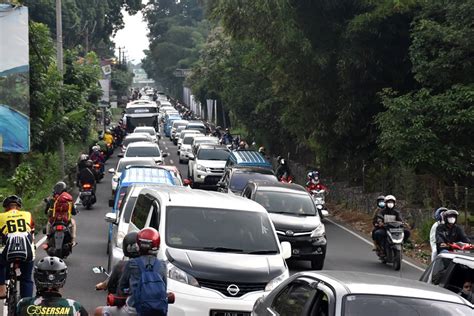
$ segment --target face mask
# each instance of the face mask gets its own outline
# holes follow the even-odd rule
[[[283,165],[285,164],[285,160],[283,158],[281,161],[282,166]]]
[[[394,203],[392,202],[390,202],[386,204],[389,209],[390,207],[390,209],[394,207]]]
[[[454,217],[449,217],[448,216],[447,221],[449,224],[454,224],[456,222],[456,218]]]
[[[385,202],[381,201],[378,203],[379,208],[384,208],[385,206]]]

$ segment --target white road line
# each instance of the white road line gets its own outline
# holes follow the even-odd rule
[[[171,160],[169,160],[170,164],[174,164],[173,160],[169,159]]]
[[[165,149],[168,150],[168,147],[165,146]]]
[[[326,219],[326,220],[340,228],[351,234],[362,241],[371,246],[374,244],[369,240],[363,237],[351,230],[329,219]],[[404,259],[402,261],[406,264],[422,272],[423,272],[426,270]]]
[[[42,237],[36,244],[36,248],[38,248],[46,241],[47,237],[46,235]]]

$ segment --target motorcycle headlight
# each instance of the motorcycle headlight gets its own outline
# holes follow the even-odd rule
[[[325,234],[325,227],[322,223],[314,229],[311,234],[311,237],[320,238],[318,237],[323,237]]]
[[[194,277],[182,270],[177,267],[171,263],[167,261],[168,278],[169,278],[176,281],[190,285],[198,287],[200,287],[199,283],[198,282]]]
[[[197,170],[204,172],[206,172],[206,167],[201,165],[197,165]]]
[[[316,206],[318,210],[322,210],[323,209],[323,205],[320,204],[316,205]]]
[[[274,289],[286,279],[289,277],[289,272],[287,268],[281,275],[273,279],[266,285],[265,290],[266,291],[271,291]]]

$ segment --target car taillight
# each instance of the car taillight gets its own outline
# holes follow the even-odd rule
[[[56,231],[63,231],[64,230],[64,226],[62,225],[57,225],[56,227]]]
[[[100,168],[100,164],[94,164],[95,169],[96,168]]]
[[[83,189],[90,189],[92,187],[91,184],[84,184],[83,187]]]

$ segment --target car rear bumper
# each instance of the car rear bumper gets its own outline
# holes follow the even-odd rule
[[[290,258],[307,260],[314,259],[318,257],[325,257],[327,245],[327,239],[324,237],[315,238],[308,236],[294,237],[278,235],[279,241],[281,242],[285,241],[290,242],[292,249],[292,257]]]

